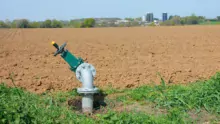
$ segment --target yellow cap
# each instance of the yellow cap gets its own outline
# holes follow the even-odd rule
[[[55,43],[53,40],[51,44],[54,45]]]

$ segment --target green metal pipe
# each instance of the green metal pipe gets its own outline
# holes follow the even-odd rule
[[[83,61],[81,58],[77,58],[73,55],[67,50],[65,50],[61,55],[62,58],[70,65],[70,69],[75,72],[76,72],[77,67],[84,62]]]
[[[74,71],[75,73],[77,68],[80,64],[84,63],[82,59],[83,58],[78,57],[80,58],[77,58],[73,55],[66,49],[63,48],[66,46],[66,43],[65,43],[59,47],[60,46],[53,41],[52,44],[57,50],[54,55],[55,57],[57,54],[61,54],[61,57],[69,64],[70,68],[70,70]]]

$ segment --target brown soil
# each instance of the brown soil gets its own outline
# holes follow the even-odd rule
[[[68,50],[78,57],[85,59],[90,63],[94,65],[97,71],[97,75],[95,79],[95,85],[102,88],[111,85],[115,88],[119,88],[134,87],[153,82],[160,83],[156,73],[160,72],[167,82],[174,83],[186,83],[201,79],[206,79],[215,74],[220,69],[220,26],[183,26],[181,27],[160,27],[138,28],[108,28],[86,29],[0,29],[0,81],[12,86],[12,83],[9,77],[10,73],[14,72],[15,83],[17,86],[22,87],[32,92],[41,93],[47,90],[61,90],[66,91],[81,86],[80,82],[76,80],[74,73],[69,70],[68,65],[60,56],[54,57],[55,48],[50,44],[53,39],[60,45],[66,41]]]
[[[189,112],[188,112],[190,116],[190,118],[191,116],[193,120],[197,121],[197,123],[202,124],[210,124],[210,121],[213,121],[217,119],[219,117],[216,117],[216,115],[208,113],[207,111],[203,110],[202,109],[199,113],[197,112],[195,111],[197,110],[193,110]]]

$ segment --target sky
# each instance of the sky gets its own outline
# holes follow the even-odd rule
[[[0,0],[0,20],[4,20],[9,19],[9,20],[25,18],[34,21],[42,21],[46,19],[50,19],[67,20],[80,18],[97,17],[117,17],[121,18],[130,17],[140,17],[149,12],[153,12],[155,17],[161,19],[162,17],[162,13],[166,12],[170,15],[174,15],[187,16],[193,13],[209,18],[214,18],[220,14],[220,0],[61,0],[4,0]]]

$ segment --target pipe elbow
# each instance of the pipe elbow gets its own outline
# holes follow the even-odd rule
[[[94,88],[93,83],[94,78],[93,77],[91,70],[87,69],[82,69],[81,72],[81,76],[82,80],[83,88],[92,89]]]

